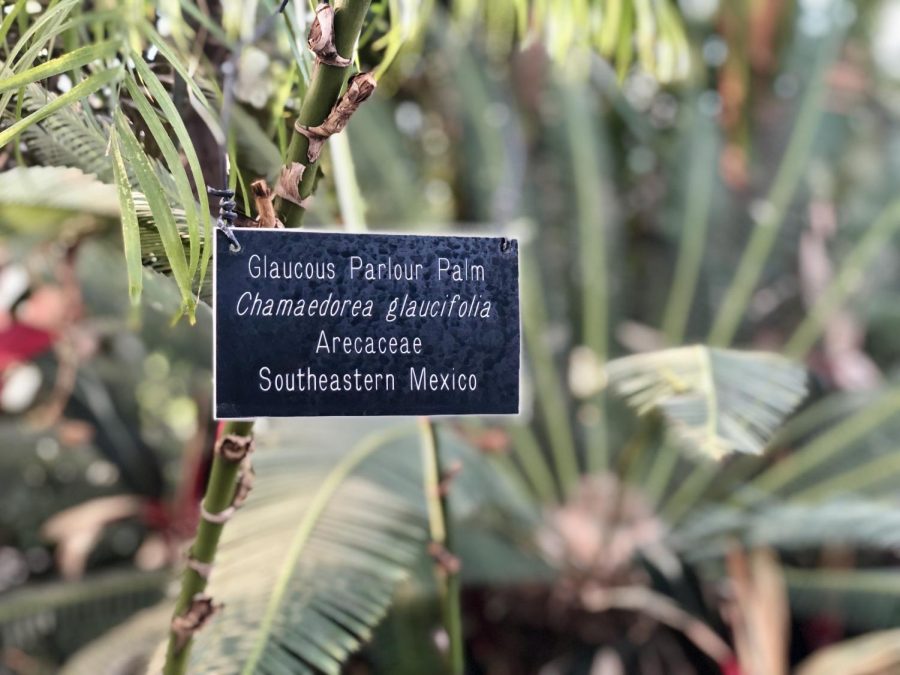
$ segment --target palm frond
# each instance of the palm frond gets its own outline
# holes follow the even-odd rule
[[[662,415],[685,445],[703,455],[719,458],[733,451],[760,454],[778,427],[806,395],[806,373],[801,367],[777,355],[758,352],[745,352],[695,346],[630,356],[612,361],[606,367],[607,382],[640,416],[654,410]]]
[[[169,572],[148,572],[128,570],[95,574],[77,582],[34,583],[0,597],[0,648],[15,648],[27,651],[41,647],[66,655],[139,610],[161,599],[163,587],[169,578]]]
[[[82,232],[85,227],[99,231],[108,231],[112,223],[120,218],[121,211],[115,186],[83,172],[77,168],[69,168],[65,164],[57,166],[16,167],[0,174],[0,212],[3,216],[0,236],[15,236],[41,241],[55,239],[61,236],[74,236]],[[144,266],[171,277],[171,266],[157,226],[155,215],[144,195],[135,189],[132,193],[132,201],[137,219],[140,244],[140,262]],[[184,252],[188,254],[190,243],[184,211],[178,207],[171,208]],[[199,287],[199,297],[207,302],[211,297],[211,278],[205,277]],[[94,215],[97,221],[85,221],[84,214]],[[57,146],[58,141],[42,146],[47,149]],[[86,152],[87,164],[97,165]],[[40,212],[41,218],[33,217]],[[129,274],[136,274],[129,268]]]
[[[126,621],[84,646],[67,661],[60,671],[60,675],[132,675],[139,672],[144,672],[154,648],[166,636],[173,608],[169,602],[163,602],[155,606],[140,611]]]
[[[826,544],[877,550],[893,549],[900,545],[900,512],[894,503],[846,497],[819,503],[795,503],[777,504],[750,511],[736,507],[718,506],[699,512],[675,534],[678,546],[690,558],[722,554],[735,538],[740,538],[749,546],[771,547],[780,550],[818,550]]]
[[[302,434],[292,440],[300,445],[260,454],[254,462],[257,478],[253,497],[225,531],[210,592],[228,608],[198,637],[192,655],[192,671],[229,673],[244,672],[275,672],[279,667],[295,673],[338,673],[342,662],[364,641],[388,609],[394,586],[423,551],[426,534],[418,462],[408,461],[416,455],[415,427],[376,428],[360,438],[351,431],[336,433],[333,425],[314,425],[318,435]],[[334,447],[350,448],[336,459]]]
[[[22,139],[28,149],[41,164],[49,166],[63,166],[77,168],[88,174],[95,174],[102,182],[113,183],[112,165],[107,149],[109,135],[104,133],[105,129],[94,124],[76,107],[65,108],[23,132]],[[37,110],[55,95],[37,83],[26,87],[22,110],[29,111]]]
[[[277,427],[290,441],[278,441],[278,449],[260,451],[254,460],[256,479],[253,495],[225,530],[209,591],[226,608],[198,635],[192,654],[191,672],[275,672],[280,667],[294,673],[339,673],[342,663],[368,639],[389,608],[395,587],[425,555],[428,527],[415,425],[393,427],[380,422],[336,426],[332,421],[322,420]],[[527,536],[529,520],[538,516],[528,502],[472,449],[449,436],[442,442],[450,461],[461,460],[463,468],[451,491],[453,512],[467,528],[500,531],[505,524],[509,549],[518,547],[517,532]],[[508,551],[510,560],[528,560],[518,551]],[[478,576],[479,562],[473,559],[471,572]]]
[[[32,167],[15,167],[0,174],[0,205],[5,208],[40,209],[89,214],[102,218],[117,218],[119,214],[119,204],[115,188],[77,169],[55,166],[36,166]],[[32,222],[17,234],[34,235],[47,225],[43,222]],[[18,219],[4,219],[4,229],[9,228],[17,231]],[[56,229],[51,223],[52,233],[56,235]]]

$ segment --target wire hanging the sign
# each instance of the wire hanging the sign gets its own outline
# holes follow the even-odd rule
[[[230,241],[230,250],[238,253],[242,248],[233,231],[234,223],[239,214],[236,208],[235,191],[229,187],[228,137],[230,126],[231,109],[234,103],[234,91],[240,59],[244,48],[257,42],[271,30],[279,16],[284,12],[289,0],[282,0],[276,10],[257,26],[252,35],[246,40],[239,41],[226,62],[222,64],[223,78],[223,91],[220,118],[222,133],[219,140],[219,148],[221,163],[222,188],[207,186],[208,194],[220,198],[216,226]]]

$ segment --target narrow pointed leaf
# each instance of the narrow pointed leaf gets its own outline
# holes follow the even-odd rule
[[[185,213],[190,244],[189,259],[189,275],[191,279],[195,276],[199,259],[200,239],[197,210],[192,189],[177,149],[162,124],[157,114],[137,84],[130,78],[125,78],[125,86],[165,160],[166,166],[174,178],[180,201]]]
[[[203,283],[212,253],[212,223],[209,217],[209,203],[201,164],[195,149],[193,141],[178,111],[164,86],[139,53],[132,51],[132,58],[137,72],[169,123],[187,160],[197,191],[199,206],[197,210],[199,220],[204,223],[204,241],[203,252],[200,263],[200,283]]]
[[[116,129],[122,141],[122,150],[124,159],[133,168],[142,192],[146,197],[163,244],[174,277],[183,297],[186,310],[191,317],[193,308],[191,281],[183,245],[176,223],[175,217],[158,178],[148,158],[131,129],[121,111],[116,111]]]
[[[119,68],[112,68],[97,73],[91,76],[65,93],[51,100],[44,106],[0,132],[0,147],[4,146],[19,134],[34,124],[48,117],[58,110],[85,98],[111,82],[122,72]]]
[[[142,288],[142,267],[139,226],[132,192],[116,132],[113,131],[111,145],[113,160],[113,168],[121,209],[123,244],[128,276],[129,296],[133,304],[138,304]]]
[[[85,46],[14,75],[0,80],[0,93],[16,89],[30,83],[45,79],[72,69],[81,67],[96,60],[108,57],[115,53],[117,48],[117,41],[107,41]]]

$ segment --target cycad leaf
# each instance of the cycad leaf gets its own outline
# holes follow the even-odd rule
[[[740,538],[747,546],[774,548],[783,551],[806,551],[838,546],[857,549],[890,551],[900,546],[900,512],[894,502],[873,500],[844,496],[822,503],[774,503],[770,506],[750,510],[727,506],[711,507],[699,513],[673,534],[673,543],[691,559],[720,555],[731,546],[736,538]]]
[[[806,395],[806,373],[800,366],[776,354],[708,348],[700,345],[630,356],[610,362],[606,368],[608,382],[640,415],[654,410],[662,414],[685,445],[703,455],[719,458],[733,451],[760,454],[774,432]]]
[[[16,167],[0,173],[0,209],[17,208],[27,209],[29,213],[36,209],[91,214],[99,217],[114,218],[119,215],[119,204],[114,187],[98,180],[95,176],[86,174],[77,169],[53,166]],[[49,225],[49,219],[27,219],[27,229],[19,229],[19,219],[5,218],[1,232],[12,230],[17,234],[32,236],[45,234],[57,235],[57,225]]]
[[[22,135],[29,152],[44,166],[63,166],[77,168],[88,174],[95,174],[102,182],[113,183],[111,160],[107,153],[108,135],[106,128],[100,128],[78,110],[69,107],[61,109],[48,118],[26,130]],[[22,109],[31,112],[39,109],[49,101],[56,98],[56,94],[50,92],[38,83],[26,86]]]
[[[79,647],[139,609],[146,607],[160,599],[169,575],[167,571],[152,573],[129,570],[95,574],[77,582],[55,582],[31,584],[4,595],[0,600],[0,650],[11,648],[30,650],[42,645],[53,647],[55,651],[69,652]]]
[[[145,671],[154,647],[165,637],[172,612],[171,602],[165,601],[155,606],[138,612],[127,620],[82,648],[67,661],[60,671],[59,675],[131,675]]]
[[[351,430],[335,433],[334,425],[304,425],[306,432],[317,432],[317,438],[303,440],[303,446],[259,453],[254,460],[257,478],[252,497],[225,530],[209,592],[227,607],[196,639],[190,672],[245,673],[338,673],[342,663],[369,635],[388,609],[394,587],[424,550],[427,526],[425,521],[415,427],[387,428],[366,423],[366,434]],[[336,448],[350,448],[335,461]]]

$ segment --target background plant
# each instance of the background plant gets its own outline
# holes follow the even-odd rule
[[[684,84],[664,89],[639,69],[622,66],[624,81],[591,52],[586,20],[595,4],[550,3],[504,14],[461,3],[450,8],[375,4],[359,58],[379,70],[382,93],[358,111],[345,137],[332,138],[310,224],[338,222],[349,228],[440,228],[444,222],[497,223],[528,242],[523,283],[529,391],[526,423],[503,426],[490,419],[442,429],[448,447],[469,448],[450,498],[463,574],[470,662],[542,663],[576,671],[592,663],[622,662],[629,671],[651,670],[655,658],[701,670],[728,655],[685,638],[686,615],[735,648],[714,591],[732,588],[737,577],[724,564],[731,542],[778,549],[792,607],[794,656],[828,639],[891,625],[896,613],[893,417],[899,400],[894,389],[894,209],[892,197],[893,78],[880,25],[890,25],[891,4],[731,3],[713,14],[683,3],[692,67]],[[311,526],[296,569],[296,588],[315,588],[316,573],[347,557],[347,582],[364,585],[338,532],[352,536],[356,499],[378,503],[369,551],[397,550],[383,579],[396,580],[422,556],[427,531],[421,494],[409,440],[396,440],[355,465],[334,447],[372,449],[361,427],[345,440],[326,424],[276,428],[266,445],[286,448],[260,464],[260,487],[246,512],[247,522],[279,502],[277,475],[335,476],[339,489],[315,511],[298,498],[266,536],[296,542],[298,522]],[[100,89],[98,113],[65,107],[19,133],[24,145],[7,146],[3,222],[9,241],[45,256],[40,242],[116,238],[116,201],[104,211],[61,188],[115,183],[107,148],[112,123],[123,151],[139,154],[108,112],[114,94]],[[804,359],[813,375],[801,410],[768,441],[765,454],[710,463],[703,458],[711,407],[736,376],[718,367],[711,387],[694,377],[718,352],[668,352],[630,362],[669,387],[644,419],[634,419],[604,381],[616,386],[617,367],[604,368],[607,359],[708,339],[719,349],[735,342]],[[259,53],[247,53],[266,73],[241,94],[232,153],[236,184],[277,172],[308,69],[297,12]],[[182,241],[189,282],[174,298],[189,313],[200,281],[206,220],[198,217],[194,243],[176,173],[146,124],[141,148],[160,184],[154,207],[139,176],[131,177],[143,259],[162,271],[172,267],[156,215],[162,193]],[[431,636],[439,622],[429,607],[430,571],[404,585],[391,613],[354,667],[414,673],[438,653]],[[350,626],[346,606],[271,594],[298,613],[303,659],[320,668],[337,669],[391,603],[386,591],[360,612],[370,619]],[[190,78],[180,100],[201,170],[215,171],[216,57],[190,51],[193,37],[172,35],[161,42]],[[263,612],[235,611],[201,637],[197,658],[227,658],[228,631],[259,627]],[[111,14],[101,36],[126,34],[143,50],[153,41],[138,5]],[[262,544],[236,531],[226,537],[223,564],[241,579]],[[42,631],[19,597],[9,620],[10,645],[30,653]],[[55,82],[44,69],[40,82],[7,89],[10,121],[28,114],[28,93],[43,106]],[[182,3],[179,10],[225,46],[248,25],[236,11],[210,22]],[[670,404],[687,391],[705,413],[701,436],[668,433],[686,422]],[[612,532],[632,543],[618,565],[573,565],[581,543],[600,561],[614,559],[602,544]],[[99,180],[68,174],[65,182],[18,168],[43,164],[79,167]],[[145,81],[126,67],[115,73],[120,101],[130,102],[130,79],[160,105]],[[643,618],[654,628],[640,652],[621,637]],[[328,440],[323,464],[300,462],[318,446],[302,435],[316,429]],[[178,66],[162,64],[157,77],[178,105]],[[508,45],[541,36],[551,55],[534,46],[509,57]],[[385,493],[397,496],[402,529],[380,519],[391,508]],[[221,592],[242,607],[241,584],[222,578]],[[120,106],[141,140],[142,112],[129,104]],[[82,69],[84,81],[103,71],[93,53]],[[8,23],[8,43],[16,38],[30,23],[14,18]],[[767,403],[776,392],[768,384],[750,400]],[[22,521],[16,545],[38,529]],[[608,515],[601,507],[613,501],[629,507]],[[36,611],[64,616],[58,601]],[[267,591],[273,578],[261,573],[252,579]],[[93,26],[73,37],[93,44]],[[160,631],[144,614],[135,624]],[[172,314],[144,321],[162,327]],[[132,245],[131,288],[137,287]],[[34,458],[35,440],[22,442]]]

